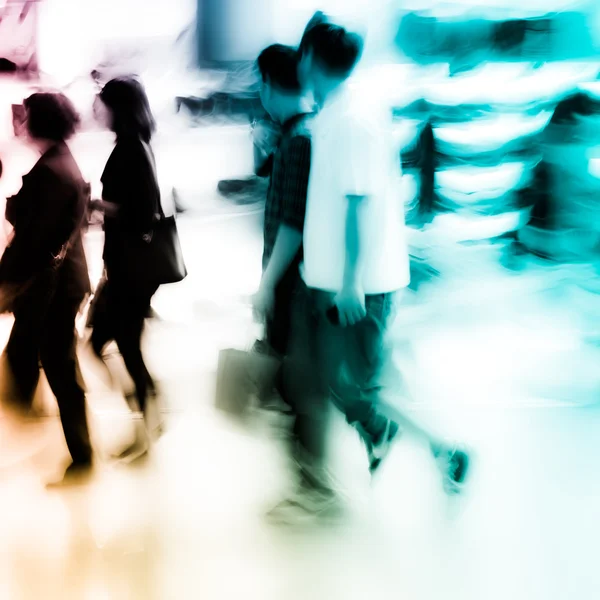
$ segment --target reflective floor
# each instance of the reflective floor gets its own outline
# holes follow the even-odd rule
[[[190,276],[183,284],[162,289],[153,303],[162,320],[149,322],[145,343],[149,365],[161,384],[167,430],[145,463],[125,466],[108,459],[131,440],[135,426],[119,393],[107,387],[89,361],[82,342],[81,361],[89,392],[89,407],[99,469],[88,486],[50,490],[45,484],[60,474],[68,458],[51,396],[42,388],[38,402],[47,418],[18,426],[6,416],[0,419],[0,599],[120,600],[221,599],[293,600],[360,599],[379,596],[416,599],[497,600],[556,600],[600,597],[597,551],[600,530],[599,355],[594,328],[597,301],[586,269],[548,269],[532,262],[518,273],[502,268],[494,251],[456,249],[452,261],[444,250],[441,278],[414,297],[407,293],[395,330],[396,359],[405,382],[389,400],[389,412],[402,408],[442,435],[466,441],[474,450],[473,475],[465,497],[450,500],[444,496],[437,471],[426,449],[408,436],[402,436],[376,482],[369,482],[363,451],[354,434],[338,421],[330,438],[334,466],[348,501],[348,517],[336,526],[300,529],[269,526],[263,515],[287,489],[289,477],[284,451],[286,420],[257,413],[245,427],[235,425],[213,408],[214,376],[219,348],[247,346],[257,334],[247,303],[260,275],[260,214],[224,206],[213,191],[217,178],[245,174],[244,132],[235,133],[240,159],[232,162],[222,135],[205,131],[171,157],[173,164],[188,173],[188,183],[178,181],[191,211],[178,221]],[[92,231],[86,240],[94,277],[99,276],[101,235]],[[8,335],[11,319],[0,319],[0,345]]]

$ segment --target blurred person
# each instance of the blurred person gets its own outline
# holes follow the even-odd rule
[[[280,125],[281,139],[272,159],[271,177],[266,199],[264,229],[263,272],[260,287],[254,298],[254,306],[256,313],[264,318],[266,323],[266,340],[271,349],[280,357],[286,354],[289,335],[292,297],[298,285],[307,190],[309,177],[311,148],[309,126],[310,112],[298,79],[298,54],[295,49],[280,45],[272,45],[265,49],[258,58],[257,65],[262,78],[261,99],[265,109],[272,119]]]
[[[313,128],[311,167],[303,241],[302,287],[297,299],[293,319],[286,383],[294,397],[301,483],[296,494],[276,507],[271,516],[292,519],[300,515],[317,515],[338,503],[329,474],[325,455],[331,398],[347,419],[358,431],[367,448],[370,470],[373,475],[385,459],[400,426],[381,412],[386,373],[392,364],[387,335],[393,323],[399,294],[410,282],[403,208],[399,201],[400,165],[392,140],[391,113],[353,87],[350,78],[360,58],[363,43],[360,36],[330,23],[319,23],[305,33],[300,50],[299,76],[304,86],[312,91],[320,109]],[[447,491],[458,490],[466,474],[468,459],[464,452],[456,450],[423,430],[402,415],[398,415],[402,428],[418,434],[427,440],[442,469]]]
[[[273,162],[274,153],[277,148],[281,137],[280,122],[272,117],[269,110],[265,107],[263,101],[263,105],[269,118],[253,123],[254,160],[256,175],[263,177],[268,177],[271,173]],[[322,11],[317,11],[310,20],[305,29],[302,37],[317,24],[326,22],[327,18]],[[306,93],[302,91],[302,110],[306,111],[310,108],[311,114],[318,108],[314,103],[309,107],[310,100]],[[264,77],[262,82],[264,90]],[[274,49],[277,45],[270,47]],[[263,97],[261,93],[261,101]]]
[[[127,260],[124,239],[142,237],[151,232],[160,207],[160,192],[156,174],[155,159],[150,144],[155,128],[155,123],[144,88],[136,79],[123,77],[111,80],[102,89],[95,107],[96,116],[116,135],[116,143],[101,177],[105,238],[103,255],[106,277],[102,292],[104,298],[101,310],[95,311],[90,345],[95,355],[101,359],[108,343],[115,340],[126,368],[134,383],[137,406],[148,426],[148,397],[156,399],[157,387],[145,364],[141,347],[145,318],[150,312],[152,298],[158,289],[159,284],[133,282],[125,266]],[[143,455],[147,451],[148,438],[145,431],[126,452],[126,456]]]
[[[537,168],[534,183],[528,190],[534,201],[530,222],[517,235],[517,250],[527,250],[545,259],[560,262],[578,262],[596,260],[600,246],[600,216],[597,199],[600,192],[600,183],[597,177],[590,172],[590,151],[596,146],[600,130],[599,107],[586,93],[578,92],[567,97],[558,104],[548,125],[541,136],[542,161]]]
[[[0,263],[0,281],[2,286],[11,286],[18,291],[11,307],[15,320],[6,349],[6,355],[20,409],[30,410],[39,379],[39,364],[43,367],[50,387],[57,400],[64,434],[72,460],[65,476],[89,471],[92,465],[92,453],[86,413],[86,400],[76,355],[75,321],[83,301],[90,292],[90,284],[82,237],[85,226],[88,187],[66,143],[75,132],[79,122],[79,117],[70,101],[62,94],[38,93],[29,97],[24,103],[28,136],[41,157],[29,173],[24,176],[21,191],[7,200],[6,218],[13,226],[13,235]]]

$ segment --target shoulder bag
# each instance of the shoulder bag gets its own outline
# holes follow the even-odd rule
[[[141,235],[122,232],[122,242],[124,267],[128,276],[137,283],[162,285],[180,282],[187,277],[187,272],[180,243],[175,216],[166,217],[163,211],[159,192],[157,207],[157,211],[151,232]],[[158,182],[154,160],[148,148],[144,143],[145,150],[158,188]]]

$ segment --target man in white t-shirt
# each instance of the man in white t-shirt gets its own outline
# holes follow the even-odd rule
[[[299,75],[305,87],[311,89],[320,109],[313,125],[311,166],[303,240],[304,262],[300,269],[304,285],[293,320],[288,381],[295,394],[297,456],[301,469],[301,494],[287,505],[317,513],[336,498],[327,475],[325,456],[328,427],[329,399],[343,412],[348,422],[357,428],[367,448],[371,473],[376,472],[400,427],[380,412],[384,373],[392,363],[387,334],[395,316],[398,293],[410,284],[409,261],[400,188],[400,162],[391,137],[391,111],[355,87],[350,78],[362,52],[362,38],[330,23],[319,23],[306,32],[301,43]],[[468,465],[467,454],[450,449],[399,414],[403,429],[410,429],[427,437],[435,456],[445,456],[444,476],[447,482],[457,486],[463,481]]]

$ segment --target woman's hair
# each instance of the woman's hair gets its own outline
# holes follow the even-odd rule
[[[27,114],[27,129],[32,138],[50,140],[56,142],[64,142],[74,135],[80,123],[80,117],[72,103],[67,97],[60,93],[36,93],[25,99],[24,104]]]
[[[149,143],[155,130],[156,125],[145,90],[139,81],[131,77],[122,77],[111,80],[105,85],[100,94],[100,98],[112,115],[111,128],[118,138],[136,136]]]

